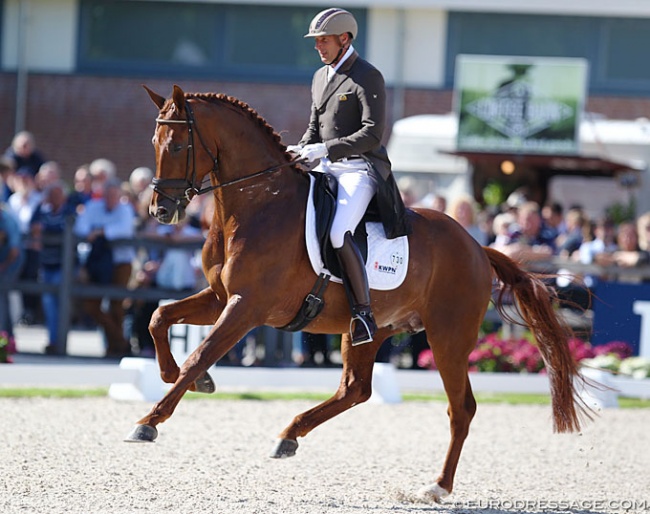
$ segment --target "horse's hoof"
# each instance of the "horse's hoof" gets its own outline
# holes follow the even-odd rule
[[[450,494],[447,490],[441,487],[437,483],[432,485],[423,487],[418,491],[417,495],[421,500],[428,501],[433,501],[439,503],[446,497]]]
[[[204,372],[194,383],[195,387],[195,391],[198,392],[210,394],[216,392],[216,387],[214,382],[208,372]]]
[[[139,424],[134,427],[134,428],[123,441],[127,442],[154,442],[158,435],[158,432],[156,428],[152,426]]]
[[[298,447],[298,443],[296,440],[286,439],[278,439],[278,440],[270,455],[271,458],[286,458],[294,456]]]

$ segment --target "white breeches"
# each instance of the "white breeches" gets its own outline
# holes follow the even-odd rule
[[[314,170],[328,173],[335,177],[338,183],[337,208],[330,233],[330,238],[334,249],[343,247],[345,233],[349,231],[353,233],[361,220],[369,204],[376,192],[376,184],[368,174],[369,165],[362,159],[352,159],[340,161],[333,163],[326,159],[322,159],[320,163]]]

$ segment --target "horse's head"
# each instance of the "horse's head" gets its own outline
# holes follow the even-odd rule
[[[156,172],[152,184],[154,191],[149,208],[150,215],[165,224],[175,224],[184,218],[187,205],[195,195],[201,192],[201,183],[208,171],[216,171],[217,159],[204,144],[196,127],[192,109],[182,89],[175,84],[171,100],[166,99],[144,86],[150,97],[159,110],[156,129],[152,141],[155,149],[156,163]],[[196,146],[195,135],[200,144]]]

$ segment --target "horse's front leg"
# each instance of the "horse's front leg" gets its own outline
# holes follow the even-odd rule
[[[181,367],[178,378],[162,400],[155,404],[149,414],[137,422],[136,426],[125,440],[131,442],[138,442],[153,441],[157,436],[156,426],[170,417],[183,396],[192,386],[198,378],[206,373],[208,368],[221,358],[254,327],[247,316],[247,308],[239,295],[234,295],[229,300],[211,331],[201,344],[196,348]]]
[[[352,347],[349,333],[343,334],[341,344],[343,363],[343,369],[341,381],[336,392],[331,398],[311,409],[296,416],[288,426],[279,434],[277,442],[270,455],[273,459],[294,456],[298,445],[297,439],[306,435],[319,425],[343,412],[348,409],[369,399],[372,393],[372,372],[376,354],[381,344],[390,334],[383,330],[376,332],[374,342]]]
[[[153,339],[162,380],[166,383],[175,383],[181,370],[172,355],[169,340],[169,330],[172,325],[180,323],[195,325],[213,325],[223,311],[224,305],[209,287],[197,293],[184,299],[158,307],[152,316],[149,326],[149,331]],[[199,380],[199,389],[208,392],[201,384]]]

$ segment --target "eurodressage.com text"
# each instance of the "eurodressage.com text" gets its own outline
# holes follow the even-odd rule
[[[636,512],[646,512],[650,511],[650,500],[518,500],[496,499],[479,499],[481,500],[449,501],[444,501],[444,506],[453,508],[466,509],[527,510],[588,510],[596,512],[609,512],[613,511]]]

